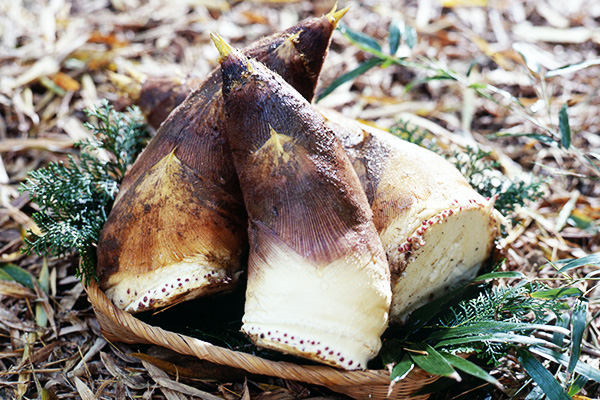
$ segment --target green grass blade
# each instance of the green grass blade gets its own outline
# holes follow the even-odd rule
[[[451,365],[457,369],[462,371],[468,374],[492,384],[501,390],[504,389],[498,380],[492,376],[486,371],[480,367],[468,360],[464,358],[445,352],[439,352]]]
[[[346,73],[333,81],[329,86],[320,93],[316,101],[318,102],[328,95],[341,85],[357,77],[366,72],[370,69],[376,66],[384,61],[384,60],[377,58],[372,58],[362,63],[355,69]]]
[[[536,133],[523,133],[501,132],[497,132],[497,133],[486,135],[486,138],[492,139],[496,138],[517,137],[525,137],[537,140],[543,143],[550,145],[556,145],[557,141],[553,137],[542,134]]]
[[[458,380],[460,380],[460,377],[449,362],[437,351],[428,344],[426,343],[420,343],[417,347],[421,350],[425,351],[427,354],[421,354],[409,352],[410,358],[422,369],[431,374],[445,376]]]
[[[577,297],[582,296],[583,292],[577,288],[571,287],[566,287],[564,288],[557,288],[532,292],[530,295],[531,297],[541,299],[548,299],[555,300],[563,298],[572,297]]]
[[[468,69],[465,75],[467,78],[470,77],[471,74],[474,68],[479,64],[480,60],[478,59],[474,59],[470,64]]]
[[[453,77],[448,75],[441,74],[443,75],[437,75],[420,79],[416,79],[412,81],[408,84],[406,85],[405,90],[406,93],[410,92],[415,86],[426,83],[431,81],[442,80],[457,80]]]
[[[394,366],[392,370],[390,379],[395,382],[399,381],[405,378],[414,368],[415,364],[412,360],[408,354],[405,354],[400,361]]]
[[[522,349],[517,349],[517,356],[520,363],[530,376],[544,392],[549,400],[572,400],[570,396],[568,395],[560,384],[546,368],[529,351]]]
[[[588,60],[578,63],[574,64],[570,64],[559,68],[547,71],[545,75],[548,79],[549,78],[559,75],[562,75],[575,72],[589,67],[591,66],[600,65],[600,58],[595,58],[597,59]]]
[[[402,36],[401,31],[400,22],[394,19],[389,26],[389,39],[390,55],[395,55],[398,50],[399,46]]]
[[[361,32],[354,31],[344,24],[340,23],[338,27],[342,34],[348,38],[352,42],[358,46],[365,51],[374,50],[378,52],[382,50],[380,45],[375,38],[372,37]]]
[[[572,340],[571,355],[568,367],[568,373],[571,374],[574,370],[577,362],[581,353],[581,345],[586,324],[588,305],[588,300],[581,297],[575,305],[571,320],[572,330]]]
[[[531,347],[530,351],[551,361],[555,362],[564,366],[568,366],[570,359],[565,354],[549,349],[535,346],[537,347]],[[600,370],[597,369],[580,360],[579,360],[574,368],[575,372],[588,378],[600,383]]]
[[[569,149],[571,142],[571,133],[568,115],[567,110],[567,102],[562,107],[559,113],[559,128],[561,135],[561,144],[565,149]]]
[[[513,278],[524,279],[527,277],[523,273],[516,271],[503,271],[499,272],[494,272],[481,275],[477,277],[472,281],[476,282],[485,281],[494,279],[505,278]]]
[[[596,253],[581,258],[570,260],[561,260],[567,263],[562,268],[557,271],[558,274],[563,273],[571,269],[586,265],[593,265],[600,266],[600,253]]]
[[[576,378],[573,382],[569,387],[568,394],[571,396],[573,396],[580,392],[587,383],[589,380],[588,378],[582,375],[580,375],[576,377]]]

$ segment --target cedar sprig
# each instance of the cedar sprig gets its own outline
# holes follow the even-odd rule
[[[541,177],[529,176],[527,180],[520,177],[511,179],[502,174],[499,169],[499,162],[489,160],[491,153],[474,147],[467,146],[463,152],[455,152],[450,159],[465,177],[471,186],[483,196],[489,198],[496,197],[495,208],[506,216],[511,216],[517,208],[542,197],[546,181]]]
[[[93,134],[93,138],[77,143],[76,147],[80,148],[79,160],[70,155],[66,162],[52,162],[47,166],[28,173],[28,178],[21,186],[21,192],[27,192],[32,202],[37,203],[40,211],[33,214],[33,219],[39,229],[39,234],[30,231],[23,250],[28,255],[33,251],[42,256],[63,256],[76,251],[81,255],[81,265],[75,274],[87,283],[92,279],[96,279],[96,252],[95,248],[99,234],[105,222],[126,170],[143,147],[144,140],[148,135],[142,114],[137,107],[129,108],[127,113],[118,112],[104,99],[99,106],[85,111],[87,116],[95,118],[96,122],[88,122],[84,124]]]
[[[441,151],[434,137],[428,131],[413,125],[408,121],[404,120],[399,120],[395,125],[389,128],[390,132],[401,139],[428,149],[437,153],[440,153]]]
[[[442,314],[437,322],[432,325],[436,327],[451,328],[475,326],[485,323],[493,323],[498,321],[512,323],[545,324],[551,315],[558,315],[565,310],[565,303],[559,299],[537,298],[530,295],[534,293],[538,293],[548,289],[546,285],[536,281],[525,284],[519,284],[512,286],[505,286],[487,287],[480,292],[478,296],[460,301]],[[508,343],[497,343],[486,341],[473,341],[470,345],[452,346],[440,349],[454,353],[458,351],[477,354],[481,358],[496,365],[508,352]]]

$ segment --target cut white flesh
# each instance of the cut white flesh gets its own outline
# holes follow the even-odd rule
[[[484,261],[489,257],[498,233],[499,214],[493,208],[493,199],[485,199],[474,190],[458,170],[449,162],[437,154],[411,143],[404,141],[389,133],[357,122],[330,110],[321,110],[329,125],[336,134],[349,156],[365,190],[374,214],[374,220],[387,255],[390,266],[393,293],[390,319],[403,322],[413,310],[452,289],[475,276]]]
[[[127,312],[134,313],[151,309],[157,309],[224,290],[226,287],[234,284],[240,273],[230,274],[227,270],[214,265],[206,257],[198,256],[195,262],[192,257],[182,262],[168,265],[153,273],[148,273],[137,276],[134,283],[129,279],[124,279],[107,289],[105,293],[117,306]]]
[[[251,259],[254,265],[248,266],[252,271],[259,267],[260,273],[251,275],[246,296],[245,311],[242,330],[259,346],[297,355],[347,369],[364,369],[369,360],[376,356],[381,345],[379,337],[388,325],[386,320],[389,291],[387,276],[380,269],[371,255],[367,253],[352,253],[327,265],[319,266],[311,264],[283,242],[274,238],[268,242],[260,240],[257,256]]]

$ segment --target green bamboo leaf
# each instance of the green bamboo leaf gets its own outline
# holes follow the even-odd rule
[[[571,385],[569,386],[568,393],[571,396],[573,396],[580,392],[587,383],[589,380],[588,378],[582,375],[578,375]]]
[[[7,274],[15,281],[25,286],[30,289],[35,290],[34,287],[31,275],[28,272],[14,264],[7,264],[0,267],[0,271],[2,271]]]
[[[375,38],[372,37],[361,32],[354,31],[344,24],[340,23],[338,26],[338,28],[343,35],[347,37],[350,41],[357,45],[362,49],[366,51],[373,50],[377,52],[381,52],[381,47]]]
[[[399,47],[400,42],[402,37],[400,25],[403,23],[393,19],[389,26],[389,39],[390,55],[395,55]]]
[[[574,371],[577,362],[581,353],[581,345],[586,324],[588,304],[588,300],[584,298],[580,298],[575,305],[571,320],[572,330],[572,340],[571,355],[568,367],[569,375]]]
[[[400,361],[393,368],[391,374],[391,378],[390,376],[391,381],[396,382],[401,380],[405,378],[413,369],[415,365],[408,354],[405,354]]]
[[[38,280],[39,281],[40,289],[47,293],[48,293],[49,289],[49,273],[48,262],[46,257],[44,256],[42,266]],[[35,307],[35,320],[37,325],[41,327],[46,327],[48,322],[48,317],[42,303],[38,302]]]
[[[472,281],[476,282],[485,281],[494,279],[505,278],[513,278],[524,279],[527,277],[523,273],[516,271],[503,271],[499,272],[494,272],[481,275],[477,277]]]
[[[4,269],[0,268],[0,280],[10,281],[14,281],[14,279],[11,275],[4,271]]]
[[[410,358],[422,369],[431,374],[452,377],[453,379],[460,380],[459,376],[450,363],[437,351],[427,343],[419,343],[416,347],[420,350],[426,351],[427,355],[409,352]]]
[[[555,362],[564,366],[567,367],[571,359],[564,354],[547,348],[534,346],[529,349],[532,352],[551,361]],[[588,378],[600,383],[600,370],[597,369],[580,360],[576,364],[575,369],[574,369],[576,373],[583,375]]]
[[[557,288],[532,292],[530,295],[531,297],[541,299],[558,299],[572,297],[577,297],[583,294],[578,288],[570,287],[563,288]]]
[[[383,62],[383,60],[378,58],[372,58],[362,63],[355,69],[346,73],[335,80],[325,89],[320,93],[316,101],[317,103],[336,89],[336,88],[368,71],[370,69],[374,67]]]
[[[394,364],[404,356],[405,352],[404,348],[403,348],[405,344],[399,340],[395,339],[387,339],[387,338],[382,341],[382,347],[379,354],[379,357],[384,365]]]
[[[563,328],[567,328],[569,324],[569,317],[568,313],[564,313],[558,316],[557,315],[557,320],[556,325]],[[553,333],[552,342],[556,345],[560,347],[563,347],[564,337],[566,336],[562,333],[557,331]]]
[[[481,334],[496,332],[506,332],[530,330],[541,329],[543,330],[549,326],[538,324],[515,323],[500,321],[487,321],[483,322],[475,323],[468,326],[450,327],[440,327],[439,330],[433,333],[427,337],[427,341],[455,338],[468,335],[471,336]]]
[[[445,352],[439,352],[453,367],[475,377],[483,380],[494,385],[501,390],[503,390],[503,387],[497,379],[493,377],[486,371],[480,367],[468,360],[464,358]]]
[[[565,103],[562,107],[559,113],[559,128],[561,135],[561,144],[565,149],[569,149],[571,142],[571,132],[570,128],[568,115],[567,110],[567,104]]]
[[[587,215],[581,215],[571,214],[567,220],[568,223],[580,229],[585,230],[589,228],[593,228],[595,223],[596,219],[591,217]],[[595,156],[600,159],[600,154]]]
[[[566,262],[566,265],[557,271],[557,273],[563,273],[571,269],[586,265],[591,265],[600,266],[600,253],[596,253],[581,258],[570,260],[562,260],[555,263],[562,263]]]
[[[405,29],[403,33],[404,38],[405,42],[411,50],[416,45],[417,41],[417,32],[415,28],[405,25]]]
[[[435,345],[436,348],[445,349],[458,345],[467,343],[480,342],[514,343],[522,344],[546,346],[552,346],[552,344],[543,339],[521,335],[498,332],[496,333],[468,336],[441,341]]]
[[[517,356],[521,364],[530,376],[545,393],[549,400],[572,400],[570,396],[565,391],[560,384],[546,368],[529,351],[522,349],[517,349]]]

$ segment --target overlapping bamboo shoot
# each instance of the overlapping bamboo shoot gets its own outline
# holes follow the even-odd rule
[[[274,349],[347,369],[365,369],[368,360],[377,354],[381,345],[380,336],[386,328],[391,295],[388,266],[383,249],[372,220],[372,213],[360,182],[340,144],[311,105],[277,75],[216,39],[216,43],[223,56],[222,64],[227,132],[249,219],[250,250],[248,268],[248,282],[242,330],[259,346]]]
[[[328,47],[331,35],[338,22],[348,10],[348,8],[337,11],[335,7],[331,12],[322,17],[309,19],[280,33],[275,33],[241,50],[246,56],[261,61],[270,69],[278,73],[306,99],[310,102],[314,96],[315,88]],[[150,76],[143,82],[139,96],[139,105],[153,127],[157,128],[168,116],[188,95],[201,86],[204,80],[193,77],[189,77],[185,79],[169,76],[155,77]]]
[[[246,217],[238,182],[226,139],[222,133],[224,123],[221,72],[217,69],[169,117],[126,175],[98,243],[98,275],[100,286],[117,306],[133,313],[164,306],[231,287],[242,269],[242,257],[247,252]],[[344,12],[333,10],[331,14],[306,21],[282,33],[269,37],[250,47],[247,52],[276,70],[292,83],[307,97],[312,96],[332,32]]]
[[[403,321],[417,307],[473,278],[492,251],[498,232],[499,215],[493,207],[494,200],[484,198],[473,189],[459,171],[449,162],[433,152],[398,138],[388,132],[362,124],[328,110],[321,110],[331,128],[336,134],[349,156],[365,190],[374,214],[374,220],[390,264],[393,297],[390,313],[390,320]]]

